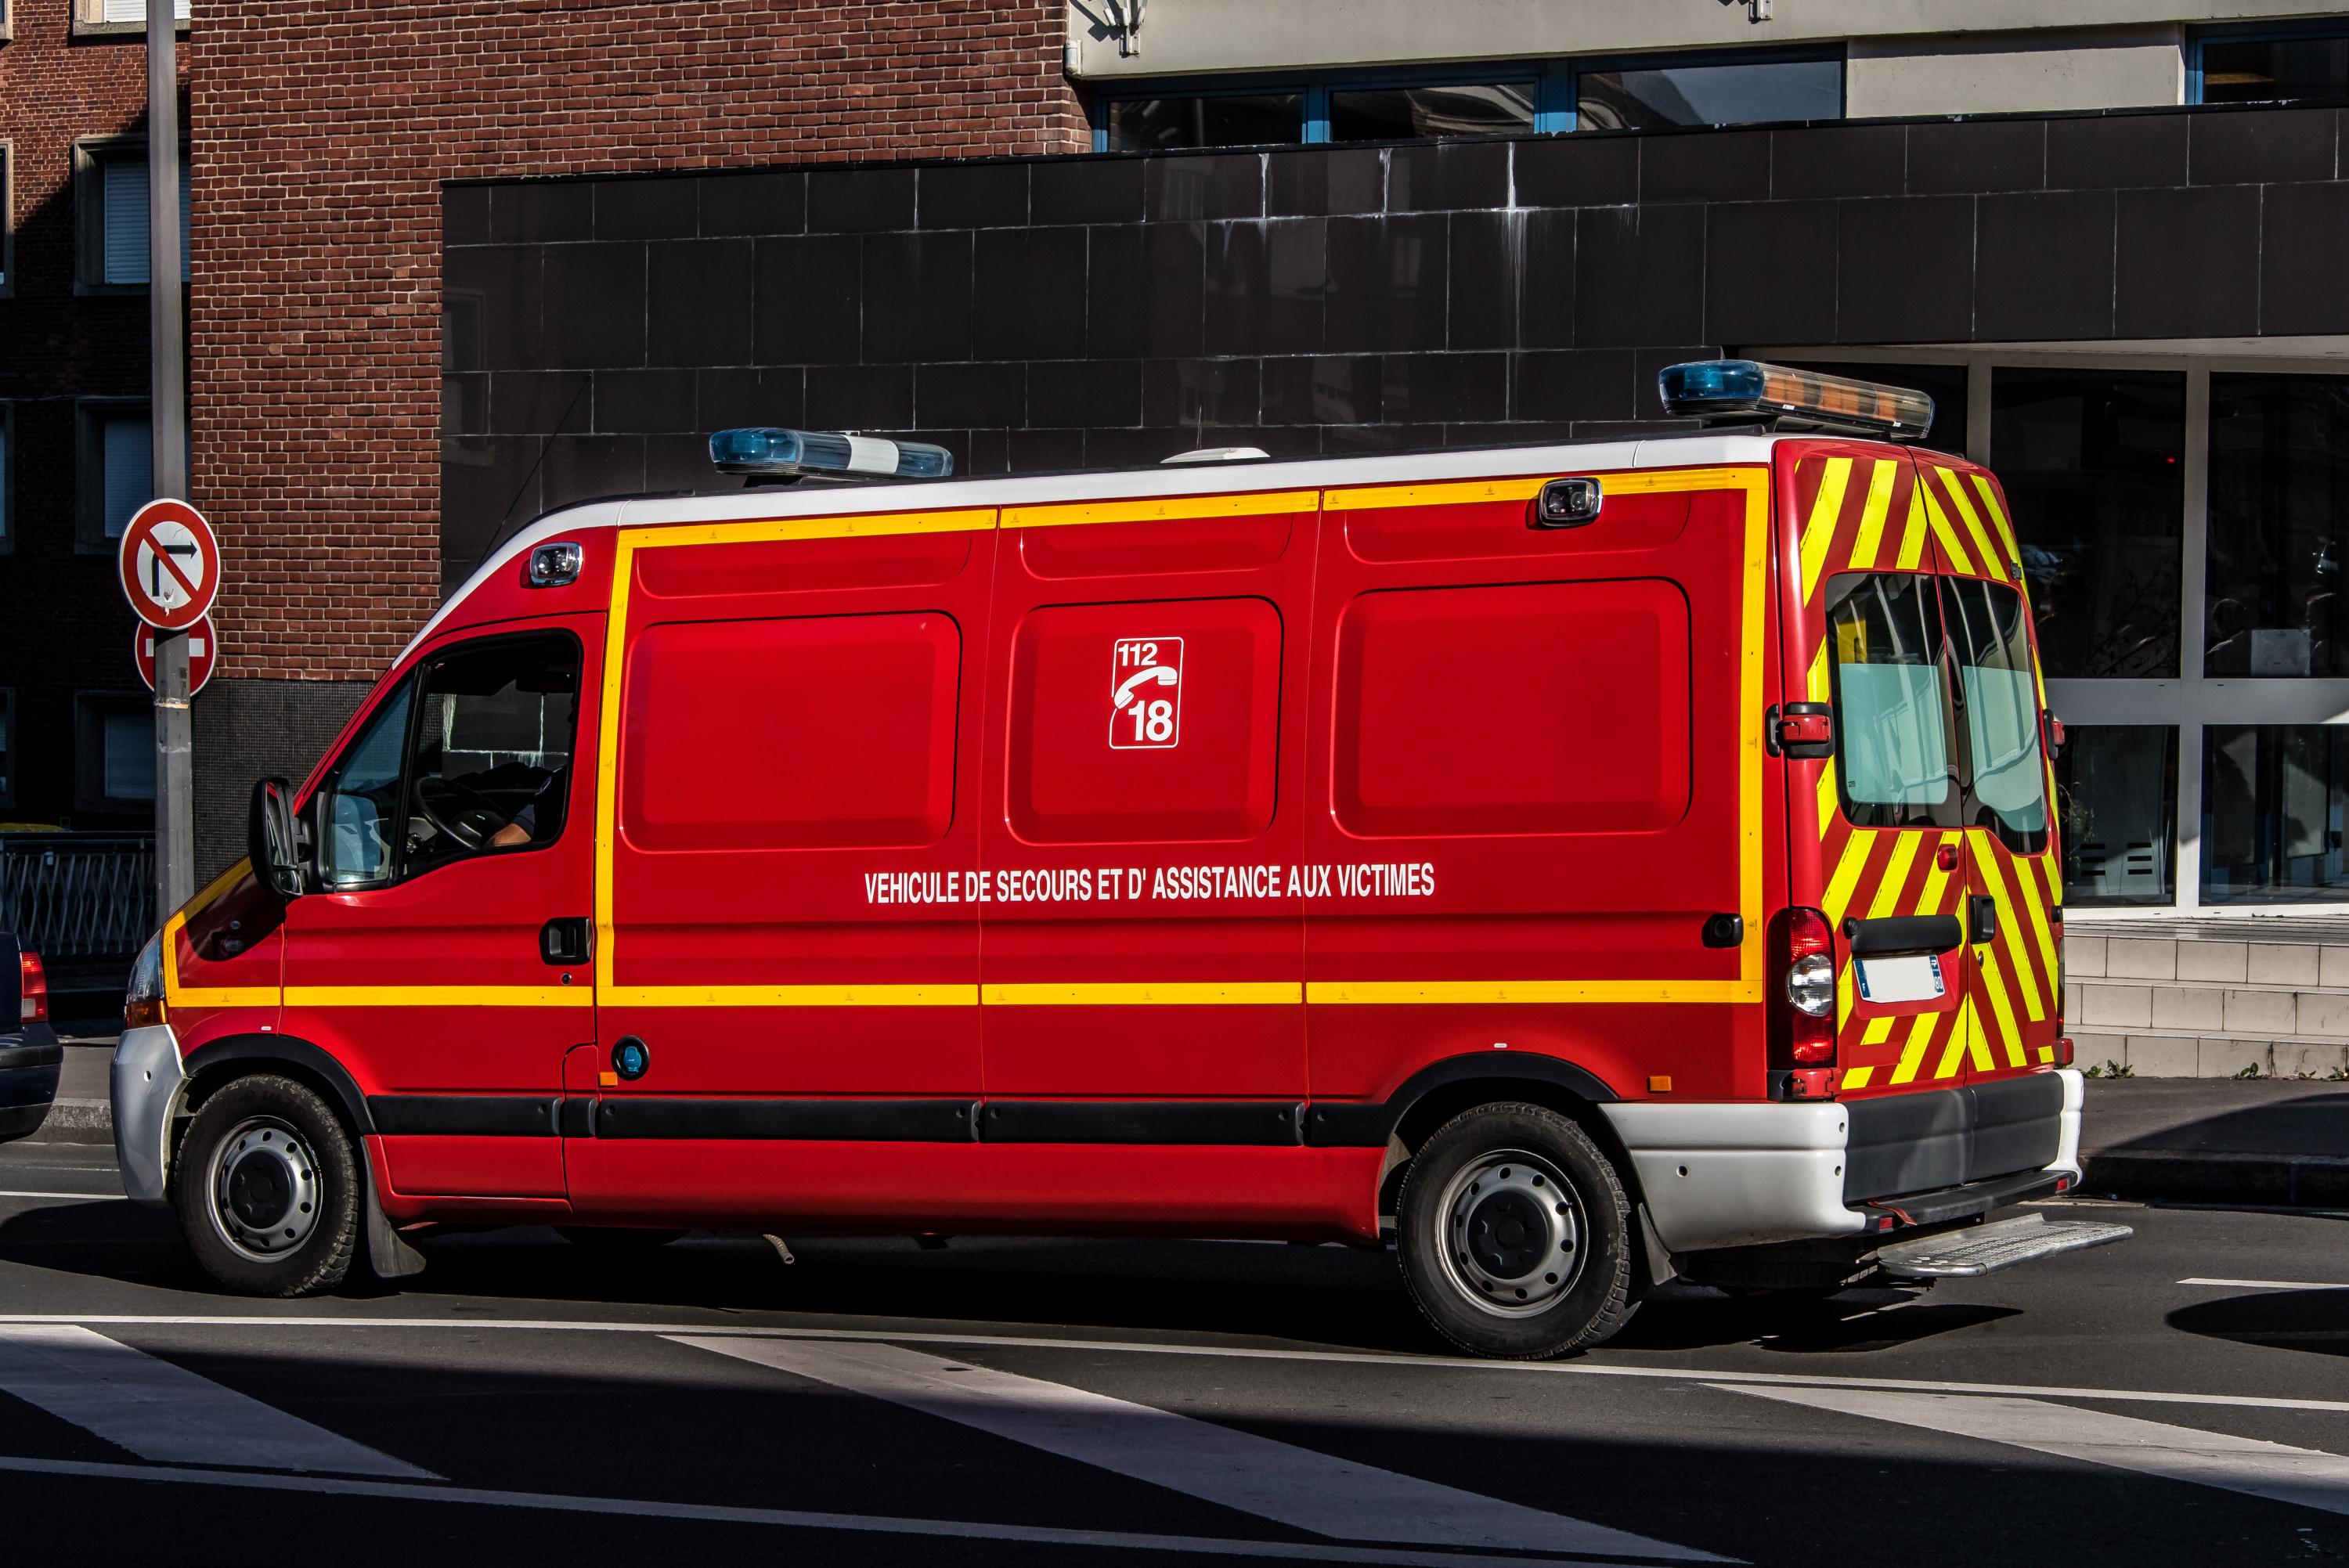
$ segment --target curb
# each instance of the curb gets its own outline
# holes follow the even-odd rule
[[[113,1140],[110,1101],[101,1099],[61,1099],[54,1101],[43,1124],[32,1136],[47,1141],[111,1146]]]
[[[2282,1207],[2349,1207],[2349,1156],[2228,1153],[2153,1150],[2109,1150],[2087,1155],[2081,1189],[2125,1199]]]

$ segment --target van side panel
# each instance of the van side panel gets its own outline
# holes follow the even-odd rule
[[[1315,593],[1307,860],[1329,871],[1306,915],[1309,1051],[1315,1100],[1381,1099],[1420,1068],[1449,1057],[1531,1051],[1576,1063],[1623,1099],[1661,1091],[1692,1099],[1754,1098],[1763,1084],[1760,983],[1766,889],[1776,873],[1759,740],[1760,700],[1768,690],[1767,490],[1758,469],[1604,475],[1605,506],[1596,522],[1557,531],[1528,526],[1538,480],[1330,492]],[[1700,933],[1715,913],[1744,917],[1743,944],[1708,948]]]

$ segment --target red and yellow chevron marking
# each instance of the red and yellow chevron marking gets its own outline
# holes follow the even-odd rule
[[[1911,465],[1899,456],[1806,458],[1796,467],[1794,515],[1799,521],[1802,599],[1806,607],[1816,603],[1819,585],[1832,572],[1893,568],[1913,570],[1921,557],[1926,522]]]

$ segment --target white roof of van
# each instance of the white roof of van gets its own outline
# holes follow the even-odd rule
[[[601,500],[563,509],[538,519],[499,547],[402,649],[400,660],[432,633],[482,580],[506,570],[538,544],[558,537],[623,526],[1045,504],[1077,501],[1462,480],[1524,474],[1768,462],[1777,435],[1695,435],[1628,440],[1431,451],[1388,455],[1207,463],[1030,476],[1008,475],[925,482],[747,488],[738,494]],[[1169,442],[1182,439],[1180,429],[1169,428]]]

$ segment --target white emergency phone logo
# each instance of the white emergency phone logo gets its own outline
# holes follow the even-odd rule
[[[1183,641],[1180,637],[1122,639],[1113,644],[1110,744],[1114,748],[1170,748],[1179,744]]]

